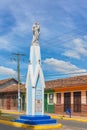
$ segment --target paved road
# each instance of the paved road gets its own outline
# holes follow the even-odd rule
[[[57,130],[86,130],[87,130],[87,128],[81,128],[69,126],[62,125],[64,126],[60,129]],[[58,129],[54,129],[56,130]]]
[[[87,123],[80,122],[72,121],[62,120],[58,119],[58,123],[62,123],[63,124],[63,128],[57,130],[87,130]],[[0,124],[0,130],[27,130],[29,129],[19,128],[18,128],[6,125]],[[56,130],[58,129],[54,129],[52,130]]]
[[[8,125],[0,124],[0,130],[27,130],[23,128],[19,128],[13,127]]]
[[[74,121],[62,120],[58,119],[58,123],[59,123],[63,124],[63,128],[59,129],[60,130],[87,130],[87,123]]]

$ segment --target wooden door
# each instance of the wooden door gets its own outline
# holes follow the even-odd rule
[[[7,98],[6,104],[7,108],[7,110],[10,110],[11,103],[10,105],[11,102],[11,99],[9,95]]]
[[[71,93],[70,92],[68,93],[64,93],[64,111],[65,113],[67,109],[71,109]]]
[[[81,92],[74,92],[74,112],[81,112]]]

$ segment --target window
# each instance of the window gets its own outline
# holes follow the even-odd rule
[[[53,100],[54,96],[52,92],[50,95],[49,93],[49,103],[53,103]]]
[[[61,104],[61,93],[57,93],[56,95],[57,99],[57,104]]]

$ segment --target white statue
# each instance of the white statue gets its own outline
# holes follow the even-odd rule
[[[37,44],[38,42],[39,37],[40,33],[40,27],[38,23],[35,23],[32,28],[33,33],[33,37],[32,44]]]

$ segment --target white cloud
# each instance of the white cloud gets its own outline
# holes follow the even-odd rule
[[[67,62],[65,61],[52,58],[47,58],[49,59],[45,59],[44,62],[46,64],[49,66],[51,66],[51,70],[54,70],[60,73],[65,74],[71,73],[71,75],[76,74],[74,73],[81,74],[87,72],[87,70],[85,69],[81,69],[76,66],[77,65],[72,64],[69,62]]]
[[[16,46],[12,44],[9,38],[5,36],[1,37],[0,38],[0,49],[11,51],[11,50],[16,49]]]
[[[9,43],[4,37],[0,37],[0,49],[10,49],[8,47],[8,43]]]
[[[71,42],[70,44],[69,42],[70,45],[63,54],[64,55],[68,57],[77,58],[75,59],[80,59],[82,55],[83,56],[87,56],[87,48],[86,50],[87,45],[86,45],[84,40],[83,39],[75,38],[77,39],[73,39]],[[67,46],[66,45],[66,47],[67,47]]]
[[[74,39],[73,42],[75,45],[75,49],[77,52],[77,53],[85,55],[87,55],[87,50],[85,48],[84,41],[82,39],[76,38],[78,39]]]
[[[7,75],[16,76],[17,74],[17,72],[10,68],[4,67],[5,66],[0,66],[0,75]]]
[[[17,0],[14,2],[10,0],[7,1],[9,2],[5,1],[7,2],[1,2],[0,7],[3,7],[1,8],[3,13],[5,13],[9,14],[10,13],[13,18],[14,22],[14,24],[12,27],[9,23],[8,26],[11,26],[11,29],[7,31],[4,35],[3,40],[1,36],[0,41],[0,49],[9,50],[18,50],[18,49],[20,45],[21,40],[21,38],[19,42],[19,38],[21,37],[25,39],[30,35],[29,40],[32,35],[32,24],[36,21],[40,23],[41,29],[41,35],[43,35],[43,37],[47,37],[50,33],[51,32],[47,29],[49,28],[44,27],[44,22],[42,21],[46,20],[46,17],[42,17],[46,14],[46,11],[41,9],[41,7],[39,10],[35,10],[36,6],[32,4],[34,3],[32,2],[28,2],[30,3],[23,1],[25,0],[22,0],[22,2],[17,1]],[[20,48],[25,45],[22,44]],[[18,41],[19,43],[18,45],[17,42],[14,41]],[[10,16],[7,18],[10,19]],[[14,48],[15,46],[16,48],[16,49]],[[43,15],[42,14],[43,11]],[[6,8],[7,7],[9,8]]]
[[[77,52],[68,50],[69,51],[64,52],[63,55],[65,55],[65,56],[77,59],[80,59],[80,56]]]
[[[26,34],[30,32],[32,30],[31,28],[33,23],[37,21],[37,22],[42,23],[42,21],[46,20],[46,18],[42,16],[45,15],[46,15],[46,11],[41,8],[38,8],[38,10],[34,8],[37,8],[38,5],[37,3],[37,6],[33,5],[33,2],[30,2],[22,0],[22,2],[20,2],[16,0],[13,4],[11,1],[9,8],[10,11],[13,17],[15,18],[16,24],[13,28],[12,31],[17,34],[22,35],[24,34],[22,33],[26,33]],[[45,29],[43,25],[42,28],[43,26],[43,31],[47,31],[46,27]]]
[[[84,36],[82,37],[87,40],[87,35],[86,35]]]

